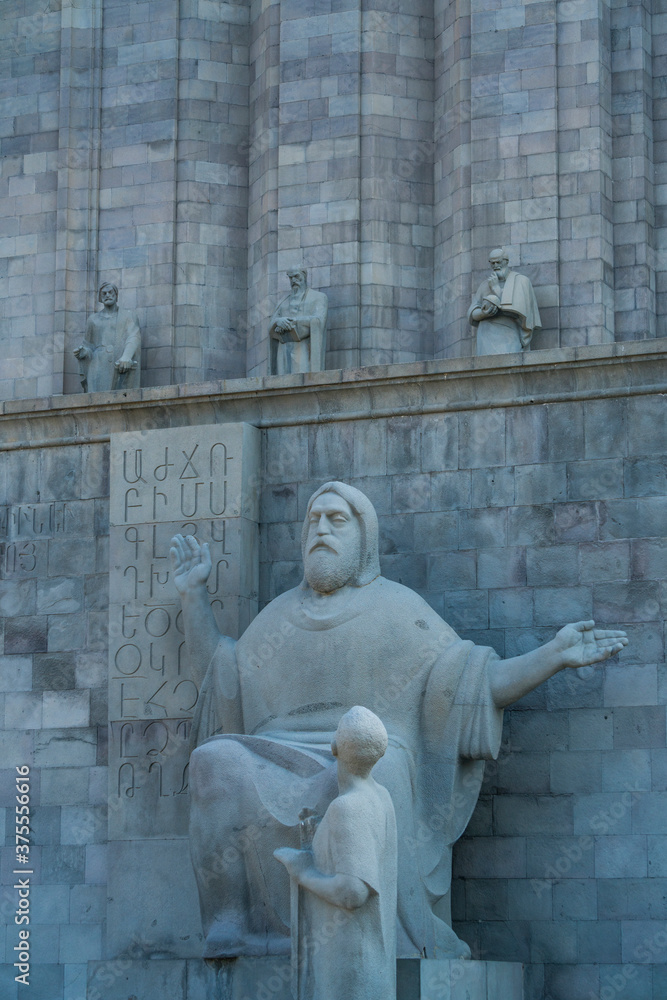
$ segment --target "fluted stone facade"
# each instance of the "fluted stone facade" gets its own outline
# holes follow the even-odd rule
[[[662,134],[666,16],[657,0],[634,5],[580,0],[499,3],[469,0],[416,5],[405,0],[350,6],[338,0],[237,3],[90,0],[75,7],[30,0],[3,10],[2,175],[2,393],[8,399],[79,389],[71,354],[102,278],[118,283],[124,306],[138,311],[145,332],[143,373],[146,386],[267,373],[267,321],[285,288],[285,268],[306,265],[312,285],[330,295],[328,368],[469,356],[473,345],[465,313],[492,246],[508,245],[513,266],[528,274],[536,290],[544,326],[532,349],[652,338],[664,333]]]

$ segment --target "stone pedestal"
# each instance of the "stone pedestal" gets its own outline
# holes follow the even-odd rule
[[[287,957],[270,958],[244,958],[206,963],[198,959],[181,960],[167,959],[140,960],[124,959],[89,963],[87,1000],[127,1000],[127,996],[135,996],[141,1000],[226,1000],[292,1000],[290,963]],[[397,965],[397,1000],[523,1000],[523,967],[520,963],[425,959],[399,959]]]
[[[462,960],[458,959],[399,959],[397,963],[397,1000],[523,1000],[523,966],[518,963]]]

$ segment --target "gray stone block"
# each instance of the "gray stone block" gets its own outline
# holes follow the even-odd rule
[[[664,536],[667,529],[667,503],[664,498],[646,498],[602,501],[599,505],[600,513],[600,540],[637,537],[640,531],[642,537]]]
[[[33,675],[33,690],[69,690],[75,687],[75,654],[72,650],[53,653],[39,653],[34,656]]]
[[[577,926],[571,923],[551,921],[534,921],[531,926],[531,946],[530,951],[531,961],[536,962],[567,964],[574,964],[577,960]]]
[[[664,443],[666,435],[666,420],[664,402],[660,396],[645,396],[629,400],[627,410],[627,430],[629,440],[633,442],[634,454],[655,455],[662,456],[664,451]]]
[[[401,417],[389,419],[387,423],[387,435],[386,439],[387,457],[387,474],[403,474],[421,471],[421,430],[419,417]]]
[[[414,513],[428,511],[431,507],[431,475],[421,474],[412,476],[393,476],[390,481],[391,485],[391,513]]]
[[[558,751],[551,754],[551,789],[554,794],[564,794],[577,792],[585,794],[596,793],[601,787],[601,753],[596,751],[588,751],[582,752],[576,751],[562,752]]]
[[[457,468],[458,456],[458,419],[454,413],[434,416],[422,416],[421,451],[421,472],[435,472]]]
[[[92,766],[96,761],[97,734],[95,730],[83,728],[79,729],[48,729],[38,732],[35,737],[35,746],[34,755],[35,765],[42,768],[61,767]]]
[[[469,878],[526,878],[526,841],[523,837],[492,838],[481,837],[460,841],[455,851],[454,862],[455,870]]]
[[[590,996],[591,992],[595,997],[600,996],[600,978],[598,965],[578,964],[553,964],[546,968],[545,985],[551,996]]]
[[[515,470],[516,502],[519,505],[547,504],[553,502],[566,500],[567,493],[566,467],[564,463],[544,463],[542,464],[517,466]]]
[[[459,514],[459,527],[460,547],[466,549],[481,547],[505,546],[508,540],[507,515],[504,508],[489,508],[487,509],[461,510]]]
[[[498,836],[533,836],[549,833],[556,829],[565,833],[572,832],[572,803],[563,797],[537,797],[521,795],[497,796],[494,805],[494,833]],[[520,893],[517,888],[514,893],[515,901]],[[534,919],[528,913],[522,916]],[[551,916],[550,912],[542,917]]]
[[[512,712],[510,718],[510,745],[512,752],[542,752],[556,750],[568,750],[569,725],[569,713],[565,711],[553,711],[545,714],[539,714],[532,712]]]
[[[547,461],[547,409],[544,405],[539,407],[532,407],[528,406],[508,409],[506,418],[507,426],[506,461],[507,465],[527,465]]]
[[[597,878],[639,878],[646,877],[648,873],[647,862],[647,847],[646,838],[642,836],[631,836],[614,835],[595,837],[595,874]]]
[[[597,886],[595,880],[585,880],[565,879],[560,882],[553,882],[553,914],[555,919],[571,921],[576,920],[587,920],[596,921],[598,912],[598,905]],[[601,907],[600,912],[612,916],[606,908]]]
[[[610,751],[613,747],[613,714],[606,709],[583,708],[581,709],[572,709],[568,712],[569,722],[569,747],[573,750],[600,749]]]
[[[466,882],[463,880],[459,880],[465,888],[465,918],[473,920],[507,920],[509,915],[508,906],[508,880],[498,878],[486,879],[480,878]]]
[[[654,496],[664,496],[667,491],[667,461],[657,458],[645,459],[625,459],[624,464],[624,496],[629,497]]]
[[[625,401],[617,399],[593,400],[584,404],[585,457],[590,459],[623,457],[627,452],[626,425],[626,408]]]
[[[567,463],[568,496],[569,500],[609,499],[623,496],[624,490],[624,472],[622,459],[611,458],[600,460]]]
[[[437,473],[431,474],[431,506],[437,510],[452,510],[465,509],[471,507],[471,475],[469,470]]]
[[[526,556],[525,549],[517,547],[513,548],[501,548],[481,549],[478,554],[477,565],[478,579],[478,587],[483,588],[524,587],[526,582]]]
[[[619,707],[614,710],[614,749],[638,749],[655,747],[659,748],[664,745],[665,735],[665,713],[663,707]]]
[[[415,552],[430,552],[458,546],[459,537],[457,512],[419,512],[414,515],[413,521],[414,525]]]
[[[505,413],[498,411],[474,411],[469,413],[462,413],[459,417],[459,467],[463,469],[468,468],[486,468],[490,466],[505,466]]]
[[[476,583],[476,552],[465,552],[450,551],[428,557],[428,590],[437,592],[448,590],[474,590]]]
[[[559,542],[578,541],[594,541],[598,539],[599,530],[598,525],[598,504],[594,503],[577,502],[579,503],[556,504],[554,508],[554,519],[555,537]]]
[[[529,586],[552,586],[560,584],[576,585],[578,577],[578,551],[576,545],[560,545],[556,546],[528,548],[526,555],[526,566],[527,582]]]
[[[87,996],[103,996],[109,1000],[125,1000],[130,994],[150,996],[156,995],[167,996],[176,1000],[188,1000],[186,989],[186,971],[185,962],[172,959],[152,962],[125,959],[121,961],[93,962],[89,968]]]
[[[660,538],[654,539],[637,539],[632,542],[632,555],[631,562],[633,579],[664,579],[667,574],[667,540]]]
[[[601,542],[597,543],[583,543],[579,545],[580,578],[582,583],[590,583],[603,582],[611,580],[627,580],[630,575],[630,545],[626,542]],[[640,561],[642,556],[637,555]]]
[[[554,508],[549,506],[522,506],[509,509],[507,513],[508,519],[508,545],[547,545],[555,540]]]
[[[569,586],[571,587],[541,587],[535,588],[534,596],[535,606],[535,623],[539,625],[559,625],[588,619],[592,617],[592,596],[590,588]]]
[[[29,656],[8,655],[0,657],[0,692],[30,691],[32,685],[32,662]]]
[[[604,694],[605,705],[612,706],[655,705],[659,703],[658,696],[658,685],[657,666],[653,664],[621,665],[609,660],[605,665]]]
[[[472,474],[472,496],[471,503],[472,507],[510,506],[514,505],[514,470],[512,466],[507,468],[485,469],[473,469]]]

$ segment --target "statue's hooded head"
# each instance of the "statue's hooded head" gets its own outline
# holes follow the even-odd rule
[[[303,586],[309,585],[319,591],[329,592],[347,584],[359,587],[367,585],[380,575],[377,515],[371,502],[360,490],[341,482],[331,481],[322,485],[310,498],[302,530],[301,543],[304,566]],[[318,533],[319,524],[328,526],[333,535]],[[330,510],[323,520],[319,511],[325,506]],[[336,538],[336,521],[340,526],[340,535]]]

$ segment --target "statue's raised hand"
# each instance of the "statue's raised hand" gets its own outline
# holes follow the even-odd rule
[[[210,574],[212,565],[208,543],[199,544],[195,537],[191,535],[185,536],[178,534],[172,538],[172,546],[169,551],[174,572],[174,582],[179,593],[184,594],[206,583]]]
[[[608,630],[596,629],[594,621],[590,620],[566,625],[555,636],[554,641],[562,657],[562,666],[576,668],[599,662],[621,651],[629,643],[625,632],[620,630]]]

